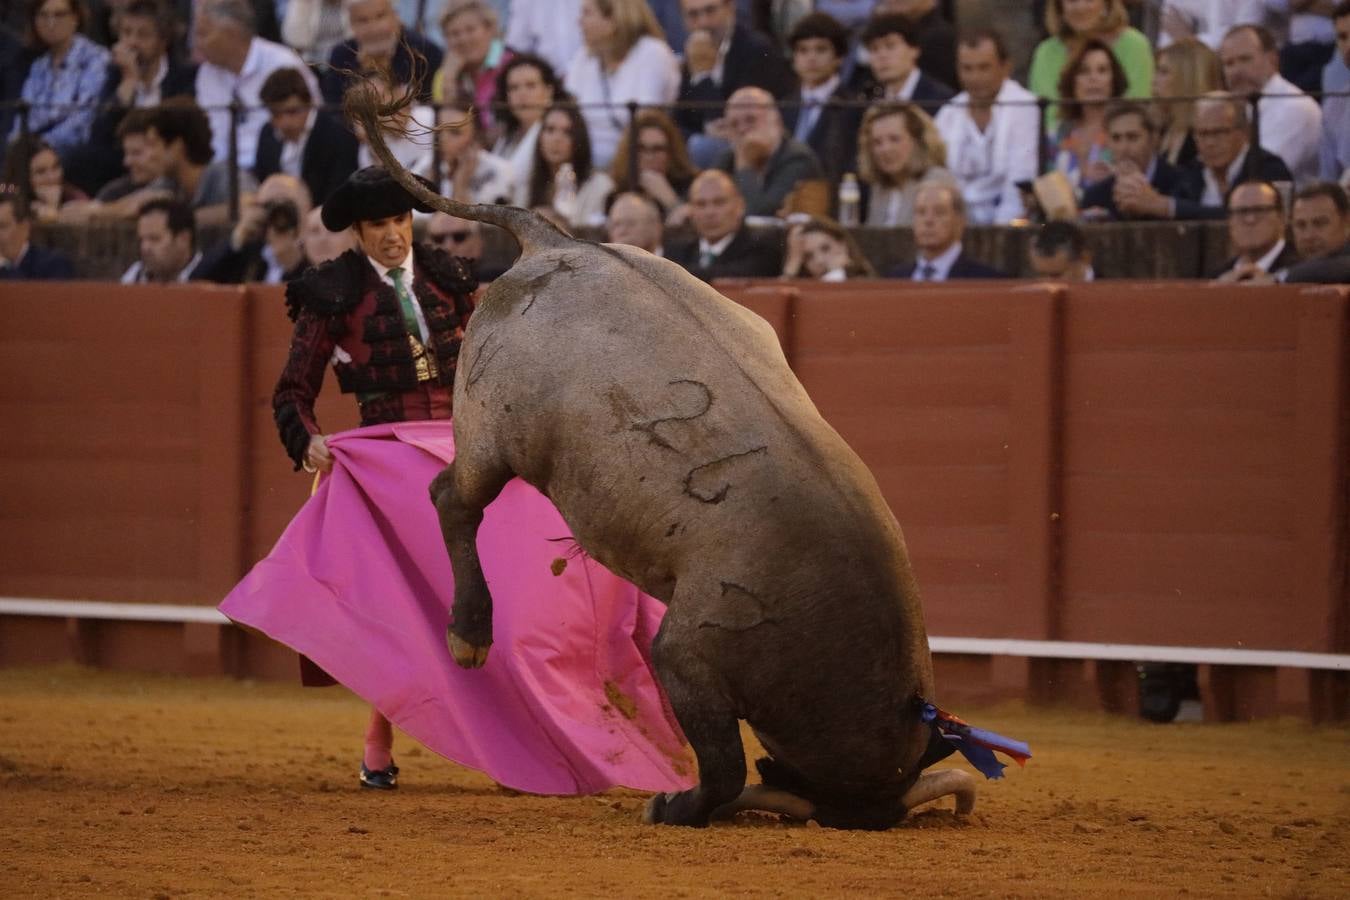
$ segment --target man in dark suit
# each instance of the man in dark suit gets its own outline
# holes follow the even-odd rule
[[[427,38],[404,28],[395,11],[392,0],[348,0],[344,4],[349,25],[353,37],[334,47],[330,54],[327,71],[323,73],[320,85],[325,102],[339,105],[346,90],[353,81],[372,68],[387,65],[394,82],[399,85],[410,84],[415,78],[421,82],[417,98],[420,103],[431,103],[432,76],[441,68],[444,52]]]
[[[5,190],[0,193],[0,280],[54,280],[73,279],[75,275],[71,261],[61,252],[30,244],[32,220],[27,205],[19,194],[12,190]]]
[[[792,53],[792,66],[799,82],[798,93],[783,104],[784,126],[794,139],[810,147],[816,155],[830,180],[837,184],[845,172],[857,171],[857,139],[862,113],[860,97],[843,84],[839,74],[848,46],[848,31],[836,20],[825,13],[815,12],[807,15],[796,22],[788,36],[788,44]]]
[[[354,134],[328,112],[316,107],[305,79],[297,69],[283,67],[270,74],[260,89],[260,99],[268,107],[271,123],[260,132],[254,172],[259,183],[279,172],[299,177],[305,182],[314,201],[320,204],[357,169],[359,144]]]
[[[922,51],[915,31],[909,20],[903,16],[893,14],[875,15],[869,20],[859,39],[868,53],[873,82],[869,92],[873,98],[879,100],[912,102],[932,115],[957,93],[952,87],[933,78],[922,71],[918,64]]]
[[[1127,215],[1117,205],[1116,196],[1130,197],[1146,186],[1163,195],[1172,195],[1177,189],[1180,172],[1157,153],[1157,129],[1143,105],[1130,101],[1112,103],[1106,112],[1105,121],[1114,174],[1090,185],[1085,191],[1081,202],[1084,218],[1118,220],[1124,218],[1144,219],[1153,217],[1139,211]]]
[[[964,198],[955,183],[947,181],[925,182],[916,193],[913,229],[917,253],[915,262],[893,268],[886,276],[922,282],[941,282],[956,279],[983,279],[1008,277],[1003,273],[975,261],[964,253],[961,243],[966,222]]]
[[[700,107],[676,107],[675,119],[687,135],[704,135],[708,138],[725,138],[719,127],[723,113],[722,104],[738,89],[748,86],[762,87],[776,99],[789,95],[793,87],[792,75],[780,50],[766,37],[736,22],[736,0],[680,0],[688,35],[677,103],[706,104]],[[697,165],[706,166],[725,144],[709,144],[709,150],[700,150],[700,140],[690,143]]]
[[[730,176],[716,169],[704,171],[694,179],[689,192],[690,221],[698,237],[695,241],[668,246],[664,255],[706,282],[723,277],[766,277],[780,275],[782,268],[782,239],[777,234],[772,237],[753,235],[744,224],[745,204]]]
[[[1228,92],[1210,92],[1196,101],[1193,132],[1197,148],[1197,160],[1179,170],[1176,186],[1170,196],[1135,178],[1127,190],[1116,189],[1113,194],[1117,208],[1128,217],[1167,219],[1226,219],[1225,198],[1233,186],[1244,181],[1293,182],[1289,168],[1279,157],[1250,142],[1250,127],[1245,100]]]
[[[1237,184],[1230,193],[1227,206],[1229,238],[1236,255],[1213,275],[1217,282],[1239,282],[1262,278],[1292,265],[1297,259],[1297,254],[1285,238],[1287,221],[1281,195],[1274,185],[1264,181],[1248,180]]]
[[[1293,241],[1300,261],[1277,275],[1278,280],[1293,283],[1350,283],[1350,200],[1342,186],[1332,182],[1317,182],[1301,189],[1294,200],[1291,218]]]

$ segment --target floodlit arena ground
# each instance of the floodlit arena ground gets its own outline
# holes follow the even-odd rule
[[[396,737],[403,786],[393,794],[360,791],[354,778],[367,706],[341,689],[308,690],[283,684],[147,676],[60,667],[0,672],[0,897],[557,896],[595,897],[828,896],[1005,897],[1350,897],[1350,727],[1313,727],[1291,720],[1234,725],[1176,724],[1162,726],[1118,717],[1007,706],[953,710],[978,724],[1030,742],[1036,758],[1000,782],[982,782],[975,815],[964,821],[954,818],[948,797],[887,833],[840,832],[754,814],[704,830],[642,826],[637,820],[646,796],[628,790],[572,799],[519,795]]]

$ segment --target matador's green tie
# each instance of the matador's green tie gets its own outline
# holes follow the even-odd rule
[[[404,271],[401,267],[393,267],[388,270],[388,275],[393,281],[397,299],[398,299],[406,326],[410,334],[421,340],[421,330],[418,320],[414,301],[407,289],[402,278]]]

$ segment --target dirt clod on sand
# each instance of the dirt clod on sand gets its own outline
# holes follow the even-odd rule
[[[750,813],[704,830],[642,826],[638,820],[647,795],[619,789],[594,799],[521,795],[396,737],[401,787],[395,792],[360,791],[356,777],[367,706],[341,689],[309,690],[278,684],[133,675],[63,667],[0,672],[0,897],[536,896],[541,897],[905,896],[946,897],[1348,897],[1350,889],[1350,730],[1286,721],[1233,725],[1158,725],[1079,712],[1029,711],[1014,705],[957,711],[971,722],[1029,741],[1036,755],[1024,770],[1011,767],[1004,781],[981,782],[975,815],[957,820],[949,799],[919,808],[898,828],[882,833],[842,832]],[[759,754],[747,730],[747,756]]]

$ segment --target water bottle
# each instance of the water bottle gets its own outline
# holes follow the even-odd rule
[[[553,200],[553,207],[568,223],[576,224],[575,220],[577,212],[577,181],[575,171],[571,163],[565,162],[560,165],[555,177],[555,184]]]
[[[843,175],[838,194],[838,222],[845,227],[858,227],[860,219],[860,211],[861,193],[855,174],[850,172]]]

